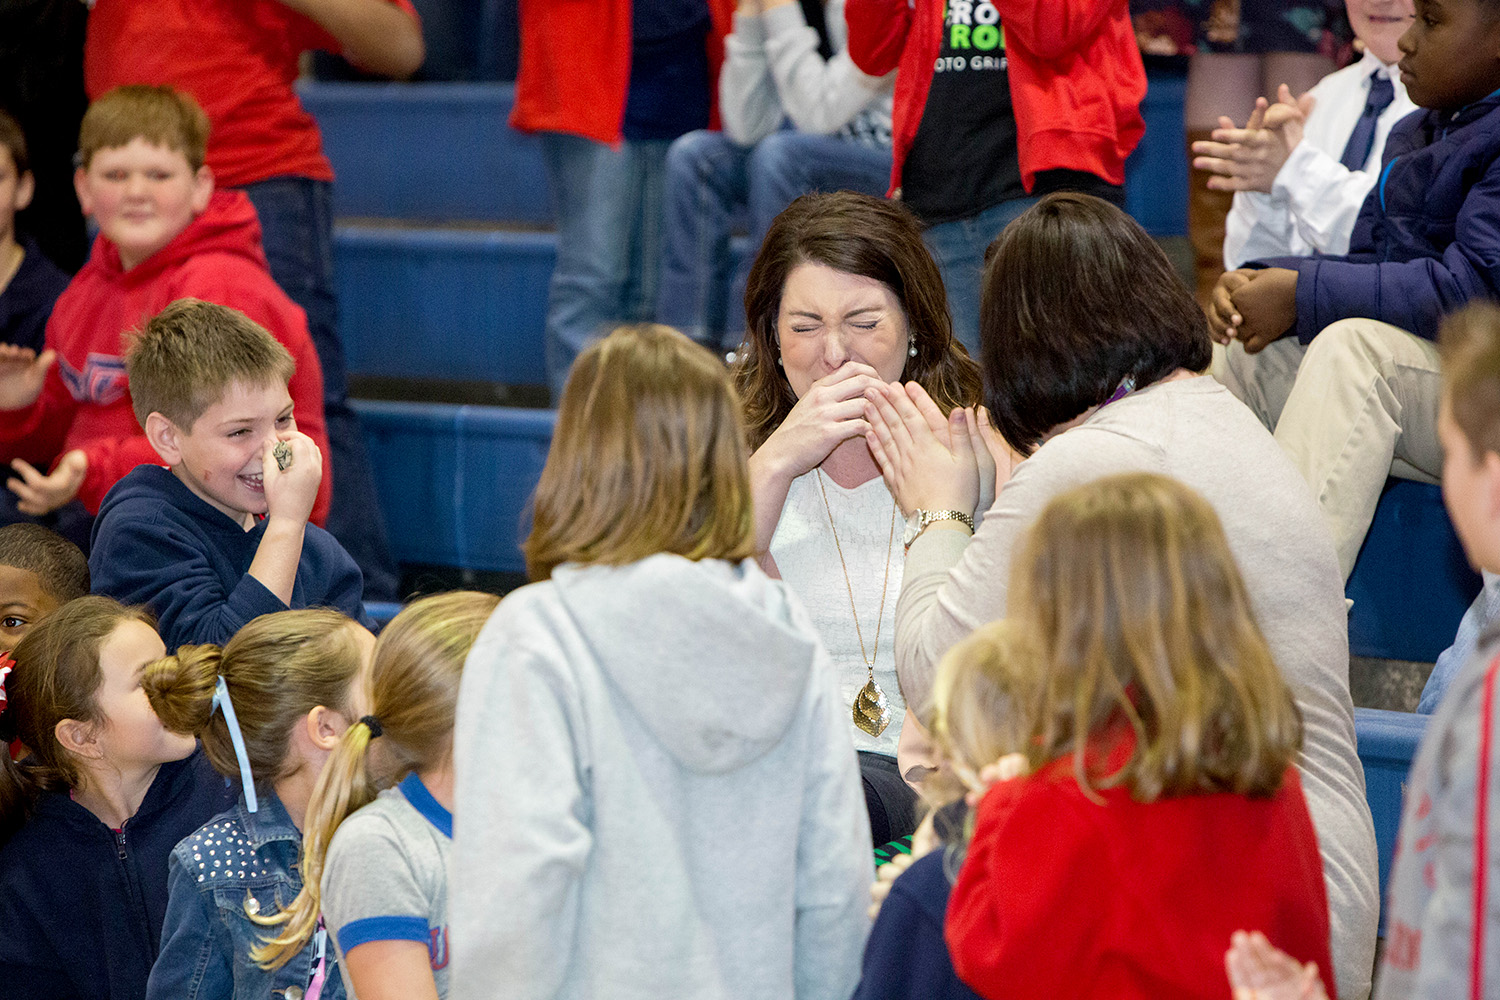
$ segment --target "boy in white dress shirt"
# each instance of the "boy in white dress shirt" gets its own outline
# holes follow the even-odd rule
[[[1364,199],[1378,179],[1386,137],[1395,123],[1415,109],[1394,67],[1401,55],[1396,43],[1413,18],[1413,0],[1345,0],[1350,22],[1365,51],[1362,59],[1326,77],[1298,99],[1283,85],[1275,105],[1261,99],[1246,128],[1238,130],[1226,116],[1211,141],[1194,143],[1194,167],[1215,173],[1208,186],[1236,192],[1226,226],[1224,257],[1226,270],[1233,270],[1254,259],[1277,256],[1348,253],[1349,237]]]

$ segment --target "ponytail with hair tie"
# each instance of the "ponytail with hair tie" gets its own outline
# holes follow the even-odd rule
[[[373,715],[365,715],[358,721],[364,724],[368,729],[372,740],[380,737],[383,733],[383,729],[378,719]]]

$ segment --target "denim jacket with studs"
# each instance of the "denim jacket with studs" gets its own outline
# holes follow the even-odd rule
[[[202,998],[245,1000],[303,1000],[313,976],[316,950],[312,942],[278,970],[263,970],[249,957],[252,945],[275,934],[279,928],[257,925],[250,916],[274,914],[296,896],[302,885],[298,864],[302,837],[274,792],[266,788],[259,796],[259,812],[249,814],[243,796],[235,807],[219,815],[177,845],[169,861],[169,899],[160,952],[150,976],[146,1000],[196,1000]],[[333,947],[328,946],[320,1000],[345,1000],[343,981],[337,970]]]

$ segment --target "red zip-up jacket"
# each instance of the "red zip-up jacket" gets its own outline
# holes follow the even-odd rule
[[[1124,184],[1124,162],[1145,131],[1138,105],[1146,93],[1146,77],[1125,0],[990,0],[999,12],[1005,35],[1010,89],[1017,129],[1019,162],[1024,188],[1031,192],[1036,173],[1057,168],[1090,172],[1114,184]],[[891,196],[899,197],[902,165],[920,124],[941,46],[944,0],[846,0],[849,55],[861,70],[876,77],[897,69],[894,99]]]
[[[579,135],[605,144],[620,143],[629,82],[632,45],[631,0],[519,0],[521,53],[510,126],[525,132],[552,131]],[[717,81],[723,58],[723,38],[730,32],[735,0],[707,0],[713,22],[708,39],[710,89],[715,99],[710,128],[718,128]]]
[[[95,515],[107,491],[138,464],[164,464],[135,418],[124,369],[124,336],[178,298],[191,297],[236,308],[267,329],[291,353],[297,368],[289,384],[298,429],[312,438],[324,455],[324,472],[310,520],[321,526],[328,511],[333,471],[324,423],[322,374],[302,310],[272,281],[262,248],[260,223],[247,196],[240,191],[216,190],[207,208],[166,246],[127,272],[121,269],[117,247],[101,233],[89,259],[58,300],[46,329],[45,346],[58,351],[38,400],[23,410],[0,411],[0,463],[18,457],[45,468],[67,451],[82,448],[88,459],[88,471],[76,497]]]

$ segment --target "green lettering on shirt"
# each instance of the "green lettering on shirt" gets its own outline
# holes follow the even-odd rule
[[[957,49],[961,48],[966,49],[971,48],[970,35],[970,27],[965,24],[955,24],[951,26],[951,31],[950,48]]]
[[[972,43],[974,47],[982,51],[989,51],[994,49],[1003,42],[1003,34],[1000,28],[993,25],[981,25],[972,30]]]

